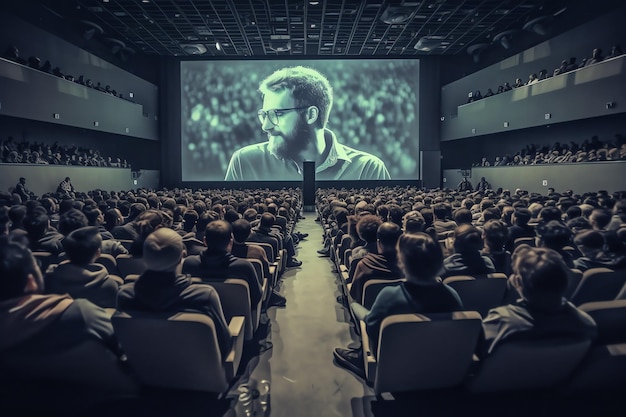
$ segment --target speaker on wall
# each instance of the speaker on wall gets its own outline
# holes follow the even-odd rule
[[[303,191],[303,205],[304,211],[315,211],[315,161],[304,161],[303,166],[303,183],[302,187]]]

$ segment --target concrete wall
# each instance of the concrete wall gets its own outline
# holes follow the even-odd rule
[[[626,190],[626,161],[606,162],[567,164],[557,164],[472,168],[470,180],[474,186],[478,183],[483,176],[489,181],[494,190],[498,188],[513,190],[520,188],[533,192],[545,194],[550,186],[558,192],[570,189],[579,194],[586,192],[595,192],[599,190],[605,190],[609,192],[622,191]],[[450,169],[443,171],[444,187],[456,188],[462,178],[460,170]]]

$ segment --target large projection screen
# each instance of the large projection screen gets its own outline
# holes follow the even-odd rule
[[[254,168],[254,178],[227,177],[230,162],[235,152],[249,145],[259,145],[251,148],[256,153],[266,151],[270,136],[259,119],[258,110],[265,110],[263,97],[258,90],[260,82],[275,71],[288,67],[302,66],[316,70],[327,78],[332,88],[333,100],[326,129],[332,132],[344,153],[337,155],[341,161],[352,159],[345,166],[353,169],[362,162],[357,155],[365,155],[366,159],[382,161],[389,174],[385,179],[398,180],[417,180],[419,173],[419,100],[419,59],[369,59],[293,60],[181,61],[181,177],[183,181],[221,181],[225,180],[266,181],[281,181],[297,179],[292,177],[282,177],[273,169],[286,161],[267,157]],[[338,180],[373,179],[348,172]],[[333,163],[334,159],[324,155],[317,162],[324,160]],[[232,166],[240,164],[234,157]],[[294,161],[297,166],[303,161]]]

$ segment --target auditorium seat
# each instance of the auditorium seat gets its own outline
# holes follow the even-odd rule
[[[104,266],[107,270],[109,274],[116,275],[120,275],[115,257],[110,254],[101,253],[95,262]]]
[[[374,388],[376,394],[443,388],[460,385],[466,377],[472,362],[472,358],[481,329],[481,318],[477,312],[468,311],[429,315],[411,314],[392,315],[383,320],[380,331],[378,351],[375,356],[371,350],[365,324],[361,320],[362,347],[367,380]]]
[[[137,385],[130,375],[123,369],[117,356],[99,341],[95,339],[84,342],[77,346],[65,348],[57,351],[42,353],[31,353],[19,351],[13,352],[3,352],[0,356],[0,381],[15,383],[22,381],[31,383],[38,382],[61,384],[65,383],[76,384],[100,390],[104,398],[110,395],[131,395],[136,393]]]
[[[146,270],[146,266],[141,258],[136,258],[131,255],[127,254],[119,254],[116,258],[117,267],[119,271],[121,277],[124,278],[128,275],[133,274],[141,274]]]
[[[626,269],[622,270],[613,270],[606,268],[591,268],[583,273],[582,279],[570,299],[573,304],[578,306],[588,302],[599,301],[612,300],[616,298],[620,292],[622,288],[626,283]]]
[[[569,337],[556,337],[537,340],[512,339],[503,342],[488,356],[481,360],[474,375],[470,377],[467,383],[467,387],[470,392],[492,392],[522,390],[539,390],[559,387],[571,376],[588,352],[591,342],[590,340],[573,339]]]
[[[598,336],[593,342],[592,349],[576,371],[569,383],[564,387],[564,391],[582,391],[612,389],[626,385],[626,300],[611,300],[609,301],[592,302],[581,305],[579,309],[584,311],[592,317],[598,326]]]
[[[196,283],[211,285],[218,292],[223,312],[226,319],[228,321],[237,316],[245,318],[245,340],[251,340],[259,325],[261,311],[262,301],[256,306],[252,307],[248,282],[244,280],[231,278],[224,280],[203,280],[197,277],[191,279]]]
[[[501,273],[493,273],[483,276],[477,276],[461,275],[448,277],[443,282],[453,288],[459,295],[465,309],[471,311],[477,311],[484,318],[490,309],[498,306],[503,305],[505,294],[507,290],[507,278],[505,274]]]
[[[146,314],[117,312],[112,318],[114,329],[128,358],[128,362],[141,384],[153,387],[220,393],[227,389],[239,366],[243,349],[243,317],[233,317],[229,323],[233,346],[225,359],[221,355],[213,320],[204,314],[194,313],[178,313],[166,319]]]
[[[396,286],[403,282],[407,280],[403,278],[401,279],[370,279],[364,283],[363,288],[361,303],[365,308],[370,309],[379,293],[383,289],[388,286]]]

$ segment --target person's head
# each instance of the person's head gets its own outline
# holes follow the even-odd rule
[[[486,248],[489,248],[490,252],[498,252],[503,251],[509,236],[507,226],[502,220],[493,219],[486,222],[483,227],[483,236]]]
[[[392,252],[396,251],[396,246],[398,239],[402,233],[402,229],[396,223],[390,222],[381,223],[377,229],[376,237],[377,241],[377,248],[379,253],[385,253]]]
[[[24,177],[20,177],[19,179],[19,183],[21,184],[25,184],[26,180]]]
[[[471,224],[472,222],[472,214],[470,210],[466,208],[457,208],[453,213],[453,219],[457,225],[467,224]]]
[[[246,241],[250,235],[251,231],[251,225],[247,220],[243,219],[238,219],[231,223],[232,229],[233,238],[236,243],[242,243]]]
[[[526,227],[529,222],[532,216],[531,212],[528,208],[518,207],[514,212],[512,216],[512,220],[515,225],[521,227]]]
[[[423,232],[425,227],[425,220],[419,211],[414,210],[406,213],[403,218],[403,229],[405,233],[414,233]]]
[[[88,226],[76,229],[71,232],[63,239],[62,244],[67,256],[71,263],[83,266],[91,263],[99,256],[101,247],[102,239],[97,227],[93,226]]]
[[[559,253],[549,248],[536,248],[521,244],[512,254],[513,284],[522,297],[529,303],[533,305],[540,305],[548,307],[557,307],[561,305],[563,296],[568,284],[568,268]]]
[[[119,209],[115,208],[110,208],[105,212],[104,217],[105,226],[107,230],[111,230],[114,227],[123,224],[124,219]]]
[[[23,224],[24,228],[28,234],[28,238],[31,242],[35,242],[42,238],[47,231],[50,225],[49,218],[45,210],[35,210],[35,211],[28,213],[24,219]]]
[[[357,233],[362,240],[368,243],[376,242],[377,236],[377,231],[379,227],[383,222],[378,216],[374,215],[363,215],[358,221],[357,226]]]
[[[143,261],[147,269],[153,271],[171,272],[176,270],[185,254],[185,247],[181,236],[172,229],[164,228],[160,228],[149,234],[143,243]]]
[[[74,231],[74,230],[88,226],[88,220],[84,213],[77,209],[70,209],[62,215],[60,217],[58,225],[58,231],[65,236],[68,236],[70,232]]]
[[[275,223],[275,216],[270,213],[266,212],[261,215],[261,217],[259,223],[259,228],[265,230],[270,230],[271,228]]]
[[[231,224],[223,220],[216,220],[211,222],[206,226],[204,238],[204,242],[207,247],[207,250],[211,251],[230,252],[233,241],[232,228]]]
[[[70,177],[65,177],[65,181],[68,182],[70,182]]]
[[[577,234],[573,239],[574,242],[583,255],[590,258],[595,258],[603,249],[605,245],[605,240],[603,236],[599,231],[593,230],[586,230]]]
[[[608,209],[602,208],[594,208],[589,216],[589,221],[595,230],[602,230],[606,228],[606,227],[610,222],[612,217],[611,213]]]
[[[571,230],[561,222],[555,220],[538,225],[536,231],[540,238],[539,246],[557,250],[559,250],[570,243],[572,234]]]
[[[436,278],[440,272],[443,266],[443,253],[440,245],[432,237],[425,233],[420,232],[413,234],[403,234],[398,238],[396,250],[397,250],[399,264],[403,270],[408,281],[430,281]]]
[[[464,225],[457,226],[454,231],[454,249],[456,253],[464,254],[471,253],[477,253],[483,248],[483,242],[480,231],[475,226],[467,224],[462,224]]]
[[[0,236],[0,301],[16,298],[26,294],[43,291],[43,277],[36,260],[28,248],[20,243],[12,240],[7,236]]]
[[[259,89],[263,99],[263,107],[258,113],[262,129],[268,134],[270,152],[281,158],[296,156],[307,147],[309,140],[313,139],[313,130],[326,128],[333,101],[332,87],[325,76],[313,69],[302,66],[296,66],[279,69],[260,82]]]

